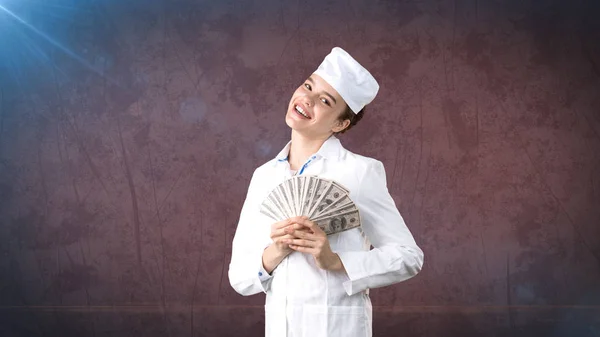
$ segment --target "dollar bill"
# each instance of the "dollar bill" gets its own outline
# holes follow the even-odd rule
[[[304,215],[304,203],[306,196],[307,190],[307,186],[310,179],[305,176],[300,176],[300,195],[299,199],[300,207],[300,215]]]
[[[294,205],[293,193],[292,180],[288,179],[289,180],[285,180],[283,185],[286,198],[288,199],[289,206],[291,210],[292,214],[292,216],[296,216],[296,211]]]
[[[360,226],[360,216],[358,210],[344,214],[340,214],[315,220],[312,220],[328,235],[339,233],[351,229],[356,228]]]
[[[350,192],[349,190],[342,185],[335,181],[333,181],[331,182],[335,185],[346,194],[349,194]]]
[[[353,203],[349,203],[342,207],[339,207],[335,209],[332,209],[328,211],[315,216],[311,219],[315,220],[320,219],[327,217],[334,216],[342,214],[345,214],[351,211],[355,211],[358,210],[355,204]]]
[[[280,221],[276,215],[275,215],[274,211],[263,203],[260,208],[260,213],[261,213],[269,217],[275,221],[275,222]]]
[[[314,217],[321,213],[326,209],[333,205],[347,196],[347,192],[343,189],[336,183],[332,182],[332,183],[326,191],[323,196],[316,204],[313,211],[309,216]]]
[[[303,201],[303,208],[302,215],[307,216],[308,216],[309,211],[315,196],[315,194],[319,186],[322,182],[318,179],[315,177],[313,177],[308,180],[306,195],[305,199]]]
[[[356,205],[352,204],[345,207],[346,208],[341,208],[335,211],[330,212],[317,217],[311,218],[311,220],[315,221],[330,217],[335,216],[343,215],[358,211]]]
[[[327,193],[328,189],[329,191],[333,185],[331,181],[323,179],[320,179],[319,182],[320,182],[318,186],[315,190],[315,194],[311,203],[310,209],[307,215],[311,219],[317,207],[325,197]]]
[[[286,216],[281,207],[277,205],[274,201],[274,195],[266,198],[263,202],[261,206],[261,210],[264,209],[268,211],[274,215],[278,220],[278,221],[282,220],[286,218]]]
[[[286,201],[286,205],[289,209],[289,212],[290,216],[294,216],[295,211],[293,207],[293,200],[291,195],[291,191],[289,187],[289,180],[285,180],[281,185],[281,192],[283,196]]]
[[[299,182],[298,176],[295,176],[291,179],[292,191],[294,202],[295,212],[297,216],[301,215],[300,211]]]
[[[292,217],[292,212],[290,206],[289,208],[289,203],[286,198],[283,189],[283,184],[280,184],[274,191],[274,200],[278,202],[277,203],[283,213],[285,214],[286,218],[288,218]]]
[[[329,213],[348,206],[354,204],[353,202],[348,195],[346,195],[336,201],[325,207],[319,212],[318,212],[312,216],[315,217],[319,217],[322,215],[327,214]]]

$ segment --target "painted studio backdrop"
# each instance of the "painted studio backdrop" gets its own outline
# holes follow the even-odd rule
[[[600,336],[600,19],[598,1],[386,0],[274,1],[147,0],[143,1],[61,0],[41,1],[5,0],[0,1],[0,336],[262,336],[264,331],[263,294],[245,298],[232,291],[227,276],[232,239],[253,168],[273,158],[290,138],[284,115],[291,95],[335,45],[347,50],[377,77],[382,89],[357,126],[339,138],[349,150],[382,160],[386,168],[388,189],[426,258],[422,272],[411,280],[371,292],[374,308],[374,336]]]

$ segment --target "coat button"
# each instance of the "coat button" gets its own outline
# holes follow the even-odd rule
[[[261,276],[263,275],[262,272],[259,272],[258,275]]]

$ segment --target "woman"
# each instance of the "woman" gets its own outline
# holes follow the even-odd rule
[[[266,336],[363,337],[372,336],[372,309],[368,289],[381,287],[406,280],[416,275],[422,268],[423,252],[416,244],[386,187],[385,171],[382,162],[345,150],[335,135],[347,131],[362,118],[364,106],[371,102],[380,88],[370,73],[341,48],[335,47],[318,68],[293,94],[286,115],[286,123],[291,129],[291,140],[275,158],[256,169],[252,177],[233,242],[229,276],[232,287],[243,296],[266,292]],[[316,224],[305,217],[292,218],[276,223],[259,212],[260,205],[274,187],[296,174],[308,174],[335,181],[348,189],[350,197],[359,209],[362,227],[327,236]]]

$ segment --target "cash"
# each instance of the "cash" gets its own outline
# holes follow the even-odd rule
[[[355,228],[360,227],[360,219],[359,210],[349,196],[349,190],[334,181],[309,175],[307,176],[295,176],[286,180],[271,191],[260,206],[260,212],[274,220],[278,221],[297,216],[308,216],[310,220],[315,222],[327,235],[333,234]]]

